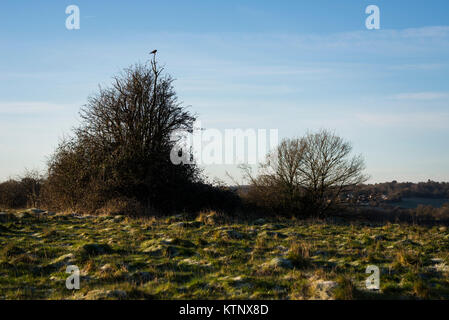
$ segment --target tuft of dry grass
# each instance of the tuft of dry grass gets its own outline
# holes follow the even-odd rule
[[[310,266],[311,262],[310,255],[311,257],[311,245],[308,243],[304,241],[293,241],[289,249],[287,254],[287,258],[292,262],[294,266],[298,268],[302,268]]]
[[[121,197],[123,198],[118,198],[110,200],[100,209],[96,211],[96,215],[123,215],[132,216],[136,217],[141,216],[145,213],[145,209],[140,202],[134,199]]]
[[[94,271],[95,271],[96,267],[95,262],[91,259],[89,259],[86,263],[83,270],[84,273],[90,273]]]
[[[416,267],[419,263],[419,259],[418,254],[413,252],[409,250],[401,249],[399,249],[396,253],[394,259],[392,263],[392,268],[394,269],[407,268]]]
[[[201,211],[198,215],[196,219],[196,221],[201,222],[208,225],[214,225],[226,223],[228,219],[228,217],[222,213],[212,210],[210,211]]]
[[[416,281],[415,280],[413,287],[413,293],[418,297],[424,299],[429,299],[430,295],[430,289],[428,285],[421,279],[420,279]]]
[[[356,297],[357,289],[351,279],[347,276],[340,276],[337,278],[337,282],[338,286],[335,290],[334,296],[336,300],[352,300]]]

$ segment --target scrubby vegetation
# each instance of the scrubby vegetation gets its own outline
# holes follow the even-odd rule
[[[415,183],[409,182],[399,182],[395,181],[375,184],[362,185],[357,188],[355,195],[360,195],[381,194],[385,195],[390,199],[396,199],[412,197],[433,198],[442,198],[449,199],[449,183],[445,182],[437,182],[429,180],[426,182]]]
[[[197,217],[173,216],[162,218],[130,218],[119,215],[85,216],[73,214],[56,214],[39,210],[13,211],[0,214],[0,299],[372,299],[402,298],[407,299],[449,299],[449,231],[443,226],[432,227],[392,224],[350,223],[342,221],[335,223],[323,220],[265,219],[236,220],[213,212],[204,212]],[[368,265],[377,265],[381,270],[380,291],[368,291],[365,287],[365,270]],[[65,288],[66,265],[77,265],[81,271],[81,289],[72,291]]]
[[[36,207],[40,205],[41,195],[41,191],[44,179],[38,171],[32,170],[25,170],[25,172],[21,177],[14,179],[10,179],[1,183],[0,184],[0,208],[13,208]]]

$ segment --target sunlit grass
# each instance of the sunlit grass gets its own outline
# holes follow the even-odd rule
[[[388,224],[384,225],[332,224],[321,221],[310,221],[279,219],[254,223],[250,221],[233,221],[218,214],[203,212],[199,218],[174,217],[143,219],[116,219],[106,216],[82,218],[69,215],[40,216],[27,215],[0,223],[0,299],[7,299],[364,299],[368,298],[387,299],[449,299],[449,234],[446,228]],[[368,265],[377,265],[381,271],[379,292],[368,292],[365,287],[365,270]],[[65,288],[66,266],[77,265],[81,272],[81,289],[72,291]]]

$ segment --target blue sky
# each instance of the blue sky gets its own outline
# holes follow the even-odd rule
[[[46,161],[61,137],[70,133],[70,129],[78,123],[78,110],[99,87],[109,85],[112,76],[129,65],[147,60],[149,50],[157,48],[159,60],[176,79],[175,86],[182,101],[198,114],[203,126],[210,128],[278,128],[280,137],[300,136],[309,130],[329,128],[353,143],[354,151],[364,155],[372,182],[397,180],[404,181],[449,180],[449,2],[445,0],[419,1],[364,1],[360,0],[270,1],[45,1],[17,1],[3,0],[0,8],[0,180],[20,174],[25,167],[43,169]],[[68,31],[65,27],[65,7],[78,4],[81,12],[81,29]],[[365,25],[365,8],[372,3],[380,7],[381,30],[366,30]],[[206,173],[223,179],[227,170],[238,179],[238,172],[233,166],[215,166],[206,167]]]

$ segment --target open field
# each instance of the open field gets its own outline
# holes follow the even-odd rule
[[[304,221],[287,219],[269,220],[261,219],[249,222],[230,221],[214,214],[204,214],[194,220],[180,216],[152,219],[132,219],[119,216],[87,216],[56,214],[30,210],[26,212],[0,213],[0,299],[365,299],[369,298],[382,299],[449,299],[449,233],[446,227],[439,226],[429,227],[392,224],[381,225],[351,224],[347,223],[333,224],[321,221]],[[381,269],[379,293],[365,290],[365,270],[368,265],[376,265]],[[81,271],[81,290],[68,290],[65,285],[67,265],[77,265]]]

